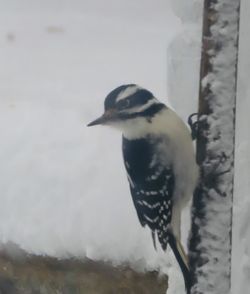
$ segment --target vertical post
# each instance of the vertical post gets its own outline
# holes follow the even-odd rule
[[[240,0],[204,0],[202,47],[198,120],[199,121],[197,143],[197,161],[200,167],[200,182],[194,195],[192,211],[192,223],[189,247],[190,267],[193,280],[191,294],[228,294],[230,290],[231,260],[232,209],[233,197],[234,153],[237,69]]]

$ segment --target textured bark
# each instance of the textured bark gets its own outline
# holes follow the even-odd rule
[[[213,293],[223,294],[229,293],[230,288],[232,215],[234,154],[236,91],[237,77],[237,66],[240,0],[204,0],[202,51],[200,78],[200,86],[198,119],[199,125],[197,143],[197,161],[200,167],[200,182],[194,196],[191,234],[189,248],[190,264],[193,280],[192,294]]]
[[[29,255],[16,247],[17,246],[10,245],[7,250],[0,250],[0,293],[3,294],[150,294],[154,293],[161,294],[165,294],[167,287],[167,276],[159,277],[158,272],[139,273],[127,266],[114,267],[107,263],[92,261],[88,259],[82,260],[71,259],[65,260],[59,260],[54,258]]]

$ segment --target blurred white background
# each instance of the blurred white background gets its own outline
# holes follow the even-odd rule
[[[12,240],[29,252],[40,254],[47,254],[60,257],[74,256],[109,259],[115,262],[130,261],[136,265],[154,267],[159,266],[159,254],[154,252],[149,231],[140,227],[132,202],[121,156],[121,134],[104,128],[87,129],[86,124],[101,113],[105,96],[114,88],[125,83],[137,83],[153,91],[156,96],[167,103],[167,45],[181,27],[181,21],[173,14],[169,1],[138,0],[122,1],[113,0],[75,1],[50,0],[36,1],[1,1],[0,1],[0,133],[1,138],[0,151],[0,195],[1,199],[0,212],[0,240],[4,243]]]

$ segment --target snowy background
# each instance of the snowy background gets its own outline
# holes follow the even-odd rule
[[[119,0],[35,0],[0,0],[0,187],[0,239],[2,243],[13,241],[29,252],[60,257],[74,256],[108,260],[116,264],[127,262],[142,269],[160,268],[174,278],[178,278],[178,274],[172,264],[172,257],[154,251],[149,232],[140,227],[131,199],[121,157],[120,134],[107,128],[87,129],[86,124],[102,112],[104,99],[108,92],[121,84],[133,82],[147,88],[163,101],[172,105],[185,120],[190,113],[196,111],[198,88],[202,0],[129,0],[125,1]],[[248,0],[242,0],[237,117],[236,184],[235,193],[233,251],[233,293],[243,292],[250,287],[250,202],[249,198],[250,184],[249,178],[250,168],[250,134],[247,130],[250,123],[249,113],[250,107],[250,60],[249,56],[250,48],[250,4]],[[182,230],[188,231],[185,225]]]

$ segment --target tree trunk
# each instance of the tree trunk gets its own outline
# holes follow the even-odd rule
[[[189,247],[190,265],[193,281],[192,294],[211,293],[228,294],[230,290],[231,260],[232,209],[233,197],[233,183],[235,127],[236,90],[237,78],[237,67],[239,24],[239,16],[240,0],[204,0],[204,6],[202,48],[198,120],[197,155],[197,161],[200,167],[200,181],[194,196],[192,214],[192,224]]]

